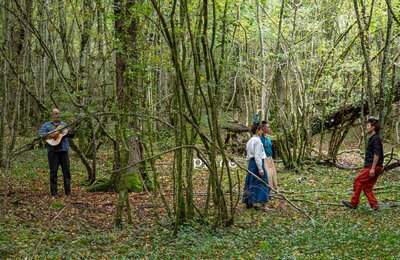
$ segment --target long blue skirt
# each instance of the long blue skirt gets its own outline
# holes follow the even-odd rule
[[[250,171],[263,180],[265,183],[263,183],[251,174],[247,173],[245,181],[244,190],[242,201],[244,203],[250,208],[254,203],[265,203],[269,200],[270,188],[265,184],[266,183],[269,185],[267,172],[264,166],[264,161],[262,161],[262,167],[264,171],[264,176],[260,177],[258,169],[255,160],[251,160],[248,165],[248,170]]]

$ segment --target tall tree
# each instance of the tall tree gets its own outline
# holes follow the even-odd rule
[[[118,50],[116,54],[116,96],[117,110],[120,114],[116,118],[117,123],[115,128],[116,138],[114,164],[116,170],[125,169],[117,172],[113,178],[119,194],[116,216],[116,226],[120,227],[122,223],[122,215],[123,205],[126,205],[128,213],[128,222],[131,222],[129,198],[127,191],[124,177],[127,173],[134,174],[141,174],[142,179],[147,180],[144,164],[134,164],[144,159],[144,151],[139,132],[141,128],[140,119],[135,115],[139,110],[142,93],[137,80],[138,74],[135,69],[138,62],[137,45],[138,23],[137,19],[132,11],[134,6],[141,3],[137,1],[114,0],[114,4],[115,24],[116,36],[118,40]],[[133,136],[129,136],[129,131],[133,132]],[[128,118],[128,114],[134,115]],[[128,113],[131,111],[135,113]]]

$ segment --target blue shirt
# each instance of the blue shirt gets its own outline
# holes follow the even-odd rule
[[[253,117],[253,124],[255,124],[259,123],[259,115],[258,114],[254,114]]]
[[[261,135],[260,138],[265,150],[265,153],[267,157],[272,157],[273,154],[272,149],[272,143],[270,137]]]
[[[50,152],[50,151],[57,152],[65,152],[69,150],[69,137],[71,137],[72,138],[74,134],[69,133],[68,135],[64,136],[59,144],[55,146],[52,146],[46,143],[47,151]],[[58,125],[54,125],[53,122],[49,121],[43,124],[40,128],[39,133],[40,136],[43,136],[52,131],[56,129]],[[66,126],[68,124],[64,122],[60,122],[59,125]]]

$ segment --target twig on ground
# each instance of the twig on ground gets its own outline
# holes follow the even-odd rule
[[[48,227],[44,234],[42,236],[38,244],[35,249],[31,258],[34,259],[35,259],[35,255],[36,255],[43,240],[47,235],[51,227],[52,227],[51,224],[54,220],[56,220],[67,207],[68,206],[64,206],[53,219],[49,222]]]
[[[351,149],[347,150],[343,150],[338,152],[337,155],[340,155],[346,153],[356,153],[361,155],[363,152],[359,149]]]
[[[299,201],[313,204],[317,204],[318,206],[321,205],[332,206],[336,206],[343,207],[343,205],[342,204],[330,203],[321,203],[314,201],[307,200],[303,199],[291,199],[294,201]]]
[[[314,193],[319,192],[326,193],[337,194],[337,193],[326,191],[328,190],[310,190],[302,192],[288,191],[283,190],[279,190],[280,193],[287,194],[298,194],[302,195],[300,194]]]

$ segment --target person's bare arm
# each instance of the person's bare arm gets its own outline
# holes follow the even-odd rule
[[[375,175],[375,168],[378,162],[379,158],[379,156],[375,154],[374,153],[373,161],[369,174],[370,177],[374,177]]]

